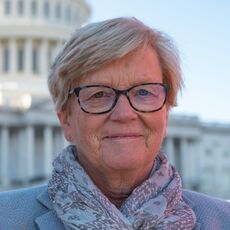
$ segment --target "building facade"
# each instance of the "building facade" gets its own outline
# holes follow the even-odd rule
[[[50,177],[52,169],[52,160],[67,143],[64,138],[57,119],[55,115],[53,106],[48,91],[46,82],[49,66],[59,49],[74,28],[79,27],[87,22],[90,12],[88,5],[82,0],[0,0],[0,191],[45,182]],[[201,122],[198,117],[171,115],[169,121],[167,136],[162,147],[173,165],[178,169],[182,176],[184,187],[224,198],[230,198],[230,125]]]
[[[163,145],[164,150],[168,156],[171,162],[178,170],[182,176],[183,184],[184,187],[190,189],[203,192],[215,196],[229,199],[230,195],[230,124],[201,122],[198,117],[180,116],[171,116],[169,119],[169,123],[167,136]]]

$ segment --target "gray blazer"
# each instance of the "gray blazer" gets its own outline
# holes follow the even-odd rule
[[[22,230],[32,230],[36,229],[47,230],[63,230],[64,226],[57,217],[52,207],[52,205],[47,192],[47,185],[44,185],[35,187],[0,193],[0,230],[13,230],[17,229]],[[193,209],[196,214],[197,220],[195,230],[201,229],[210,230],[217,230],[222,229],[226,230],[230,229],[230,203],[219,199],[213,198],[203,194],[190,191],[183,191],[183,195],[184,199]]]

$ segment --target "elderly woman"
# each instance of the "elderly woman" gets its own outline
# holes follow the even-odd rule
[[[230,225],[230,203],[189,191],[182,190],[180,176],[160,150],[162,142],[166,134],[169,109],[176,105],[176,96],[182,85],[179,62],[177,52],[170,39],[164,34],[148,27],[134,18],[118,18],[88,25],[76,31],[66,43],[53,64],[48,80],[48,84],[65,137],[72,144],[62,151],[53,163],[54,168],[53,173],[48,185],[18,191],[2,193],[0,200],[0,229],[7,229],[144,229],[228,229]]]

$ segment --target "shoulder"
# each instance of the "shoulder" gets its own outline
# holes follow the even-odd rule
[[[225,200],[213,197],[200,193],[187,190],[183,190],[183,197],[186,203],[188,203],[190,206],[194,211],[196,215],[197,221],[202,227],[203,225],[202,229],[225,229],[230,226],[230,202],[225,201]]]
[[[189,203],[190,203],[197,208],[204,209],[207,211],[214,211],[213,209],[217,210],[221,208],[222,212],[227,212],[225,213],[230,214],[230,202],[224,200],[219,198],[212,197],[202,193],[187,190],[183,190],[183,198]]]
[[[34,229],[35,227],[34,220],[37,216],[41,215],[47,211],[46,207],[40,204],[36,199],[39,194],[46,189],[46,185],[41,185],[43,186],[38,186],[30,188],[14,190],[13,191],[1,192],[0,195],[0,230],[2,226],[5,229],[13,229],[13,227],[17,227],[17,229]]]

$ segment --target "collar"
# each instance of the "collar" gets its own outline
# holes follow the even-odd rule
[[[52,229],[59,230],[63,230],[64,228],[63,224],[62,223],[58,218],[56,215],[56,214],[52,207],[52,204],[49,197],[48,193],[47,186],[45,186],[43,191],[37,196],[37,200],[42,206],[46,208],[46,212],[39,216],[34,220],[40,230],[48,230]]]

